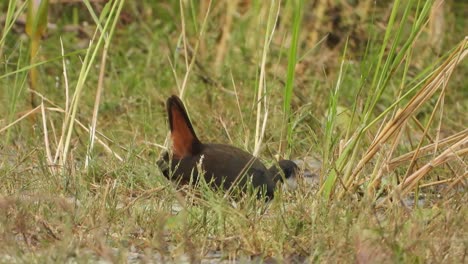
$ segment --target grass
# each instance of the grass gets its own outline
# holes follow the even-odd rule
[[[10,0],[0,4],[2,15],[0,90],[0,212],[0,262],[109,262],[251,261],[392,263],[397,262],[465,263],[468,250],[466,175],[468,90],[466,84],[468,48],[463,10],[468,6],[462,1],[395,1],[388,3],[369,1],[273,1],[198,1],[114,1],[107,4],[99,0],[65,4],[49,1],[49,32],[41,41],[37,57],[30,58],[30,44],[24,29],[26,1]],[[222,193],[212,190],[202,183],[181,193],[163,177],[155,163],[168,144],[164,102],[172,93],[182,96],[201,140],[229,143],[256,154],[269,166],[277,156],[307,161],[312,157],[322,162],[319,185],[300,184],[295,191],[280,191],[268,205],[249,194],[234,203]],[[37,70],[36,98],[40,104],[34,108],[30,105],[29,70]]]

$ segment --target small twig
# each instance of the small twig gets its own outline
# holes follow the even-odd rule
[[[433,159],[411,175],[403,182],[399,186],[403,191],[405,193],[409,191],[416,183],[430,171],[434,168],[443,164],[451,160],[468,154],[468,148],[464,148],[459,150],[455,150],[463,145],[468,143],[468,135],[466,138],[458,142],[451,146],[443,152],[440,155]]]
[[[415,151],[412,151],[392,159],[387,165],[387,171],[390,171],[401,164],[410,160],[413,155],[414,155]],[[439,140],[438,142],[438,146],[439,148],[446,145],[460,140],[468,135],[468,129],[466,129],[462,131],[443,139]],[[421,158],[425,153],[433,149],[436,143],[433,143],[420,148],[419,154],[417,158]]]
[[[14,121],[1,129],[0,128],[0,133],[4,132],[5,131],[30,115],[35,113],[39,110],[41,106],[38,106],[33,109],[32,109],[25,114],[23,115],[19,118]]]

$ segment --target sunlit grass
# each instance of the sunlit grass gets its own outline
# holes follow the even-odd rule
[[[460,3],[443,5],[442,13],[435,12],[441,1],[394,1],[392,5],[363,0],[351,8],[349,1],[339,1],[328,6],[319,1],[315,5],[309,1],[241,1],[235,5],[226,1],[113,1],[106,4],[97,1],[69,4],[50,3],[48,35],[41,42],[35,61],[29,64],[29,43],[20,25],[26,2],[11,0],[0,4],[4,14],[1,39],[0,102],[0,262],[45,262],[146,261],[255,260],[276,259],[281,262],[379,262],[435,262],[462,263],[466,254],[466,161],[468,132],[466,78],[467,39],[460,27]],[[230,143],[256,154],[269,166],[277,156],[306,161],[311,157],[322,160],[321,186],[301,184],[296,191],[278,190],[274,200],[268,204],[251,194],[235,199],[202,183],[180,191],[162,176],[155,163],[165,147],[168,130],[164,102],[172,94],[182,95],[198,135],[206,142]],[[32,68],[37,69],[40,105],[31,111],[27,78]],[[435,31],[441,14],[447,21],[445,35]],[[431,40],[434,36],[443,38],[442,44]]]

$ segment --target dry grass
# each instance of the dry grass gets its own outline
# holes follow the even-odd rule
[[[47,38],[43,39],[38,56],[31,60],[24,31],[23,0],[0,4],[6,15],[0,18],[4,27],[0,44],[1,63],[0,82],[4,96],[0,98],[0,262],[217,262],[335,262],[382,263],[409,262],[466,263],[468,245],[466,179],[468,146],[467,115],[468,96],[466,87],[468,40],[463,31],[466,27],[462,11],[468,6],[463,1],[424,3],[418,7],[412,2],[334,1],[304,1],[301,25],[294,24],[296,2],[230,1],[113,1],[107,8],[104,1],[89,1],[89,5],[74,1],[51,1]],[[212,190],[204,183],[180,191],[162,176],[155,164],[160,154],[168,145],[164,100],[173,93],[183,96],[197,132],[204,140],[230,143],[256,154],[269,165],[275,157],[290,156],[307,164],[311,156],[323,160],[320,186],[301,181],[296,191],[279,190],[274,200],[267,204],[250,194],[234,201],[226,194]],[[35,90],[28,89],[28,71],[33,68],[39,72]],[[297,61],[291,59],[290,48],[297,43]],[[41,102],[30,110],[30,93]],[[300,28],[296,43],[291,32]],[[289,94],[284,90],[286,86],[293,87]],[[284,133],[288,125],[292,134]]]

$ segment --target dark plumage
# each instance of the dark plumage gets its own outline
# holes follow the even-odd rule
[[[201,168],[205,172],[204,176],[206,182],[211,183],[218,187],[228,189],[235,184],[242,190],[247,189],[247,183],[251,181],[254,188],[264,188],[267,197],[273,197],[276,183],[284,178],[288,178],[294,176],[298,168],[296,164],[289,160],[283,160],[278,163],[278,166],[273,166],[268,170],[260,160],[249,153],[233,146],[222,144],[203,144],[196,135],[186,112],[184,105],[178,97],[173,95],[167,101],[167,109],[172,141],[172,155],[165,153],[158,164],[162,171],[164,176],[185,185],[190,182],[191,177],[197,182],[199,175],[196,165],[201,164]]]

